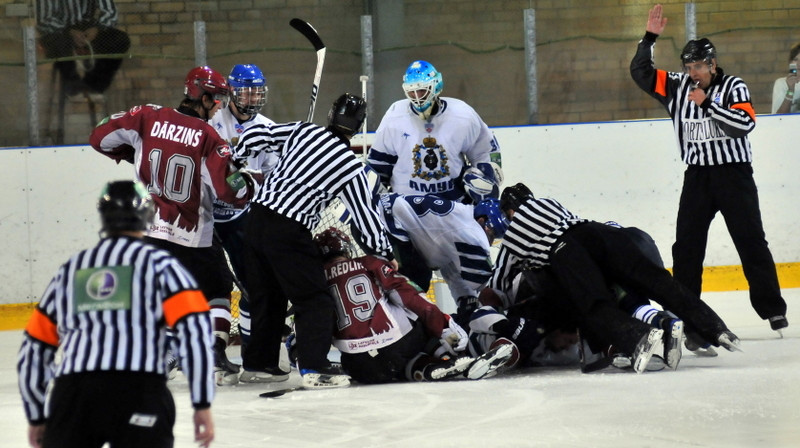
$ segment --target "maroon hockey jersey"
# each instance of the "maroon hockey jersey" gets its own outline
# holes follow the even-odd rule
[[[135,165],[135,179],[145,184],[154,200],[157,213],[147,235],[189,247],[209,247],[213,238],[213,202],[216,198],[239,207],[245,206],[253,191],[242,182],[234,190],[226,180],[236,171],[230,159],[231,153],[229,146],[210,125],[200,118],[182,113],[174,109],[153,105],[135,106],[128,111],[114,114],[95,128],[90,137],[90,143],[95,150],[117,161],[125,160]]]
[[[338,319],[333,342],[340,351],[348,353],[359,353],[388,346],[397,341],[410,331],[412,327],[411,321],[421,319],[428,334],[432,337],[439,337],[448,324],[447,318],[437,307],[426,299],[425,295],[409,283],[407,278],[399,274],[387,262],[372,256],[353,258],[325,264],[325,273],[330,292],[335,301]]]

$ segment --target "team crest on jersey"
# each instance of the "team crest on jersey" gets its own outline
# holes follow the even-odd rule
[[[450,169],[448,165],[448,157],[444,148],[438,144],[435,138],[429,136],[423,139],[423,144],[415,146],[412,151],[412,156],[413,166],[412,177],[417,177],[427,181],[434,180],[439,180],[450,175]]]
[[[223,157],[230,157],[232,154],[230,147],[226,144],[225,145],[221,145],[217,147],[217,151],[220,156]]]

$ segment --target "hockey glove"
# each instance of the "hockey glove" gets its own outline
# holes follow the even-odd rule
[[[440,339],[441,347],[435,351],[435,356],[440,356],[446,353],[457,356],[458,352],[462,352],[466,349],[468,341],[468,336],[464,329],[456,323],[456,321],[449,316],[445,315],[449,325],[442,331]]]
[[[532,319],[528,319],[520,317],[513,317],[499,321],[492,325],[492,330],[496,332],[500,337],[504,337],[514,342],[517,346],[520,352],[521,359],[527,359],[542,340],[545,334],[544,328]]]
[[[472,313],[480,306],[478,298],[474,296],[463,296],[456,299],[457,307],[457,311],[453,316],[458,324],[463,327],[468,327]]]

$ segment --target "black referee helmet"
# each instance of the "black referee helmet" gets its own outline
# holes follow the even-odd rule
[[[518,183],[516,184],[505,188],[502,193],[500,199],[500,207],[502,211],[512,210],[517,211],[522,203],[529,197],[534,197],[532,192],[524,183]]]
[[[695,40],[691,40],[686,44],[681,53],[681,59],[682,63],[688,63],[698,61],[705,61],[710,64],[712,59],[716,58],[716,51],[710,40],[705,38]]]
[[[101,219],[102,231],[109,233],[115,233],[123,231],[145,231],[152,220],[154,215],[154,206],[152,198],[145,187],[140,183],[128,180],[108,182],[98,200],[97,207]]]
[[[333,131],[345,137],[350,138],[358,132],[366,116],[366,111],[367,105],[365,100],[358,96],[347,93],[343,93],[333,104],[328,115],[328,129]]]

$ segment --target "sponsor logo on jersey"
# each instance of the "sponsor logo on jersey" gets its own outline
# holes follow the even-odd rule
[[[230,147],[226,144],[225,145],[221,145],[217,147],[217,153],[222,157],[230,157],[232,154]]]
[[[135,116],[136,114],[142,110],[142,106],[140,104],[139,106],[135,106],[131,108],[129,112],[131,116]]]
[[[130,309],[131,305],[131,287],[133,270],[132,266],[109,266],[107,267],[79,269],[75,274],[73,294],[74,304],[74,313],[80,313],[94,311]]]
[[[704,142],[714,140],[722,140],[728,138],[727,136],[718,125],[718,124],[709,118],[699,120],[685,119],[682,125],[684,139],[688,142]]]

